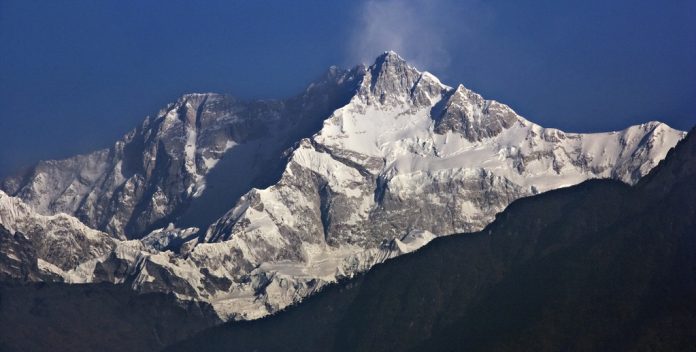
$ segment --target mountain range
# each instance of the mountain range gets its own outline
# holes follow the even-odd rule
[[[232,321],[218,327],[211,308],[205,304],[181,307],[173,295],[137,294],[124,285],[97,284],[77,285],[58,283],[0,285],[0,350],[55,350],[150,351],[165,348],[169,351],[326,351],[387,350],[558,351],[610,350],[615,351],[690,351],[696,341],[696,209],[696,136],[693,130],[661,163],[633,187],[615,180],[594,180],[514,201],[481,231],[437,238],[422,249],[376,266],[368,272],[325,287],[321,293],[271,316],[252,321]]]
[[[110,148],[62,160],[45,161],[0,183],[0,274],[5,281],[123,285],[141,294],[170,294],[183,305],[209,306],[218,320],[255,320],[298,303],[332,283],[354,277],[391,258],[412,252],[434,239],[457,233],[481,231],[515,200],[603,177],[636,185],[686,134],[659,122],[650,122],[615,132],[585,134],[569,133],[536,125],[501,103],[487,99],[463,86],[448,87],[430,73],[419,71],[393,52],[386,52],[369,65],[346,70],[333,67],[298,96],[284,100],[245,101],[213,93],[185,95],[139,125]]]
[[[279,314],[251,322],[232,322],[207,330],[188,340],[170,347],[167,351],[189,351],[198,349],[217,351],[560,351],[692,351],[696,340],[696,174],[696,134],[693,130],[661,164],[634,186],[611,180],[595,180],[515,201],[482,231],[438,238],[419,251],[376,266],[366,274],[330,287],[303,303]]]

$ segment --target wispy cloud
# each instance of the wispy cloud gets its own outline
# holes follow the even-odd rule
[[[420,68],[425,69],[439,69],[447,67],[452,59],[448,49],[454,40],[466,32],[466,19],[462,17],[462,9],[470,6],[473,1],[461,1],[454,3],[450,0],[382,0],[368,0],[362,4],[355,22],[355,31],[351,36],[348,49],[350,58],[355,62],[369,63],[382,52],[388,50],[393,50]]]

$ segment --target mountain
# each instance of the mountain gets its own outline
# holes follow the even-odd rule
[[[11,251],[36,252],[40,274],[69,283],[119,283],[142,293],[173,293],[180,301],[208,302],[222,320],[259,318],[302,300],[332,282],[350,277],[388,259],[413,251],[439,236],[481,230],[514,200],[596,178],[612,178],[633,184],[650,171],[685,134],[655,121],[616,132],[579,134],[541,127],[523,118],[506,105],[486,99],[460,85],[455,88],[444,85],[433,74],[418,71],[393,52],[385,52],[369,67],[359,66],[347,71],[334,68],[296,97],[279,101],[242,101],[218,94],[188,94],[144,122],[109,149],[64,160],[41,162],[24,174],[2,181],[3,197],[31,211],[24,218],[62,217],[64,229],[18,230],[30,239]],[[10,262],[6,272],[32,280],[45,279],[16,271]],[[12,219],[0,223],[12,232],[15,226]],[[50,230],[64,237],[43,233]]]
[[[696,167],[696,132],[696,128],[651,173],[633,187],[612,180],[595,180],[515,201],[481,232],[438,238],[417,252],[380,264],[364,275],[330,287],[300,305],[263,319],[247,322],[232,322],[207,330],[184,342],[170,347],[169,351],[216,350],[235,351],[461,351],[689,351],[696,346]]]
[[[1,187],[7,193],[20,198],[42,214],[68,213],[91,227],[109,233],[120,239],[138,238],[158,227],[164,226],[179,216],[194,225],[197,221],[196,214],[187,214],[187,209],[197,198],[205,202],[206,213],[212,213],[222,205],[221,215],[234,204],[234,199],[251,187],[270,183],[281,164],[282,152],[302,137],[311,135],[321,124],[322,118],[346,103],[355,79],[350,73],[332,67],[323,77],[298,96],[282,101],[242,101],[220,94],[187,94],[160,111],[156,117],[149,117],[110,148],[62,160],[40,162],[24,174],[4,180]],[[227,163],[223,180],[211,171],[221,165],[222,158]]]

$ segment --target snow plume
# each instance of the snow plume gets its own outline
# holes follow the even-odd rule
[[[387,50],[393,50],[410,62],[423,69],[431,69],[444,68],[449,64],[450,58],[448,51],[447,39],[455,39],[462,23],[450,10],[461,6],[449,6],[449,0],[368,0],[362,4],[355,21],[355,30],[349,43],[349,57],[355,62],[369,63],[378,55]]]

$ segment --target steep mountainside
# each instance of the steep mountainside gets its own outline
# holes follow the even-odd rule
[[[7,196],[4,192],[0,191],[0,224],[3,234],[0,241],[11,247],[4,247],[0,255],[0,266],[12,266],[11,262],[16,261],[20,262],[17,253],[22,252],[31,253],[28,261],[21,260],[27,267],[38,266],[44,273],[46,277],[54,276],[50,273],[56,273],[55,280],[60,279],[60,273],[65,270],[71,270],[81,263],[108,255],[116,246],[118,241],[106,234],[88,227],[72,216],[61,213],[49,216],[39,214],[19,198]]]
[[[109,149],[60,161],[42,162],[25,175],[4,180],[2,187],[9,196],[0,195],[34,212],[23,218],[49,219],[40,230],[18,229],[31,239],[41,269],[69,283],[127,283],[137,291],[173,293],[180,299],[209,302],[222,319],[249,319],[261,317],[299,301],[331,282],[360,273],[387,259],[413,251],[438,236],[480,230],[515,199],[597,178],[612,178],[633,184],[655,166],[685,134],[655,121],[616,132],[577,134],[544,128],[525,119],[503,104],[486,99],[462,86],[448,87],[428,72],[420,72],[392,52],[386,52],[370,66],[344,71],[334,68],[299,96],[288,100],[244,102],[216,94],[189,94],[145,122]],[[10,230],[15,228],[12,217],[0,223]],[[63,230],[52,226],[60,218]]]
[[[211,350],[240,351],[389,351],[399,350],[486,351],[691,351],[696,344],[696,175],[696,133],[692,132],[650,175],[633,187],[615,181],[595,180],[514,202],[481,232],[436,239],[419,251],[388,262],[353,280],[332,286],[300,305],[273,316],[250,322],[233,322],[208,330],[185,342],[167,349],[173,351]]]
[[[101,284],[71,285],[62,283],[14,284],[1,283],[0,291],[0,351],[6,352],[15,351],[70,351],[131,351],[148,352],[161,350],[165,346],[186,338],[201,330],[220,323],[209,306],[200,302],[183,305],[170,295],[160,294],[139,294],[124,285]]]
[[[210,223],[231,207],[239,196],[253,186],[263,186],[272,182],[282,164],[282,153],[300,138],[311,135],[318,130],[324,117],[347,102],[355,87],[356,73],[331,68],[323,78],[310,86],[302,95],[283,101],[241,101],[229,96],[214,94],[188,94],[159,112],[155,117],[148,117],[142,124],[115,143],[112,148],[63,160],[41,162],[25,174],[4,180],[1,187],[8,194],[19,197],[38,212],[48,215],[59,213],[72,214],[89,226],[109,233],[119,238],[139,238],[156,228],[182,217],[189,224]],[[205,213],[187,213],[187,209],[198,197],[205,202]],[[224,158],[227,166],[224,178],[210,173]]]

